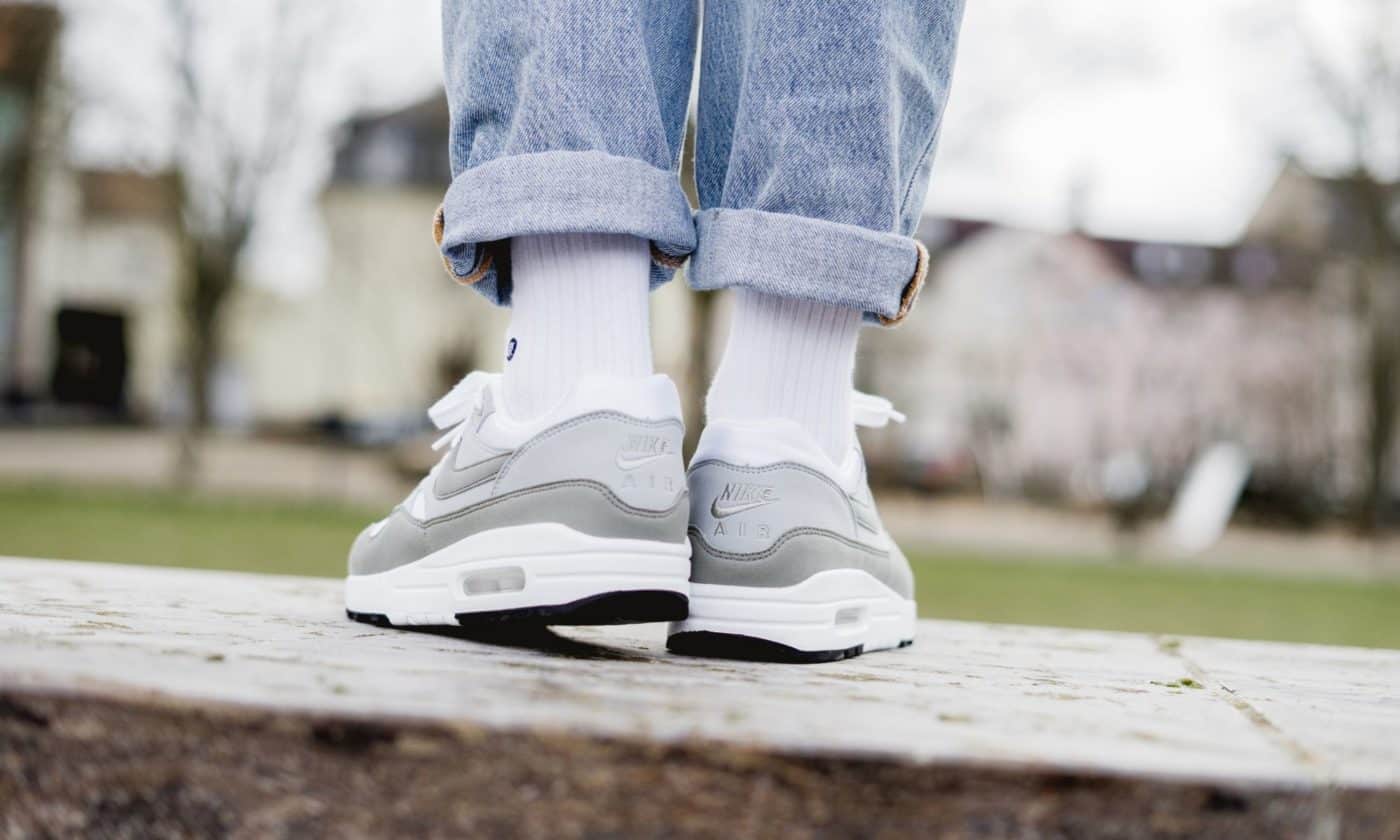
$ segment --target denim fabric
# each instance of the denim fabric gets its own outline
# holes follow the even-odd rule
[[[509,268],[500,241],[522,233],[615,232],[647,237],[653,244],[653,283],[665,282],[678,259],[692,253],[689,280],[698,290],[739,286],[858,308],[885,324],[906,315],[923,277],[926,255],[910,235],[918,222],[949,82],[962,0],[704,0],[695,175],[702,209],[692,218],[676,176],[695,49],[699,4],[685,0],[553,0],[543,3],[497,0],[443,0],[446,82],[452,114],[451,155],[454,179],[444,202],[440,244],[450,270],[498,303],[509,303]]]
[[[563,232],[630,233],[653,241],[653,286],[664,282],[696,242],[691,211],[676,175],[691,84],[698,17],[692,4],[640,0],[443,0],[445,82],[451,114],[450,155],[454,179],[444,200],[441,246],[450,270],[498,303],[509,302],[508,248],[489,245],[521,234]]]

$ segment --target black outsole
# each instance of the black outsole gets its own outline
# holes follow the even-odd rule
[[[599,594],[564,604],[539,606],[494,611],[454,614],[458,624],[467,627],[513,623],[548,625],[609,625],[677,621],[688,616],[688,599],[684,594],[666,590],[634,590]],[[347,616],[352,620],[384,627],[395,627],[384,614],[356,612],[346,609]]]
[[[392,624],[385,615],[376,613],[357,612],[352,610],[346,609],[346,613],[347,617],[355,621],[383,627],[392,627]]]
[[[864,651],[863,644],[847,648],[819,651],[804,651],[770,640],[738,634],[721,633],[709,631],[688,631],[671,635],[667,641],[667,647],[673,653],[688,656],[790,664],[812,664],[839,661],[861,655]],[[898,648],[911,646],[913,639],[900,641]]]
[[[461,625],[468,626],[514,621],[528,621],[552,625],[607,625],[675,621],[688,617],[688,598],[680,593],[664,590],[634,590],[599,594],[564,604],[487,612],[459,613],[455,616]]]

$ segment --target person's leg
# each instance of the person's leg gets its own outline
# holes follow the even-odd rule
[[[506,618],[578,624],[668,620],[686,614],[689,570],[680,400],[669,378],[651,373],[646,296],[693,247],[694,224],[676,172],[692,68],[696,20],[691,4],[627,0],[561,0],[524,4],[502,0],[444,0],[445,57],[453,178],[434,228],[451,275],[513,310],[502,375],[472,373],[429,410],[445,454],[401,505],[362,532],[350,551],[346,611],[358,620],[395,625],[495,622]]]
[[[861,318],[891,324],[905,317],[922,283],[926,256],[910,236],[921,213],[933,150],[948,87],[962,0],[872,3],[849,0],[806,3],[717,1],[705,4],[697,178],[702,209],[697,218],[699,245],[691,261],[690,280],[697,289],[741,288],[731,339],[708,403],[712,417],[787,416],[807,427],[835,460],[845,453],[851,427],[847,396],[854,356],[854,326]],[[793,356],[797,346],[821,349]],[[776,299],[814,301],[802,306]]]
[[[839,463],[850,445],[853,426],[850,400],[860,311],[796,297],[783,297],[746,288],[736,288],[732,318],[724,352],[707,398],[706,413],[713,420],[757,420],[783,417],[799,425],[832,460]]]
[[[541,415],[565,397],[572,385],[585,375],[645,376],[652,372],[648,303],[649,258],[646,240],[629,234],[563,233],[512,237],[510,253],[514,278],[510,324],[506,340],[503,384],[506,407],[513,417],[527,419]]]
[[[524,419],[539,414],[563,398],[570,384],[586,373],[647,374],[651,369],[646,313],[647,290],[664,281],[694,245],[693,223],[675,171],[681,147],[697,23],[691,3],[567,1],[529,4],[491,0],[444,0],[443,9],[445,76],[452,116],[450,150],[454,178],[443,204],[439,243],[451,274],[496,302],[514,307],[504,361],[506,409]]]
[[[672,627],[668,645],[679,652],[813,661],[900,645],[912,640],[915,613],[912,574],[875,514],[853,425],[878,425],[901,417],[884,401],[852,394],[856,334],[862,321],[892,325],[906,317],[924,279],[928,255],[910,236],[921,213],[930,163],[948,85],[962,0],[867,2],[859,0],[706,0],[702,42],[700,120],[697,137],[698,243],[687,275],[697,290],[736,289],[730,336],[707,402],[707,427],[690,465],[692,559],[691,618]]]

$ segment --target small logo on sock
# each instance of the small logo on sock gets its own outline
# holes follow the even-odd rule
[[[721,519],[761,507],[779,500],[775,488],[770,486],[744,483],[731,483],[725,485],[724,489],[712,502],[710,512],[714,518]]]
[[[512,360],[516,352],[518,344],[516,339],[513,337],[508,340],[506,351],[506,361]]]
[[[616,466],[625,471],[629,471],[648,463],[661,459],[671,453],[664,437],[642,434],[629,435],[627,441],[616,455]]]

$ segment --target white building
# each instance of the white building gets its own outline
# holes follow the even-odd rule
[[[324,278],[301,289],[279,289],[246,276],[227,305],[225,346],[212,385],[214,416],[224,426],[300,426],[332,420],[357,426],[374,437],[421,425],[424,409],[469,368],[499,369],[507,314],[448,278],[431,237],[431,221],[450,178],[446,148],[448,121],[445,99],[436,97],[407,108],[354,121],[347,128],[319,206],[328,255]],[[45,171],[34,224],[17,376],[29,394],[107,408],[123,406],[139,418],[159,421],[183,416],[185,403],[179,299],[178,240],[169,179],[161,175],[103,171],[74,172],[56,165]],[[685,370],[689,291],[675,282],[652,298],[657,363],[674,372]],[[79,357],[102,366],[107,384],[100,399],[91,392],[54,393],[54,370]],[[73,313],[82,316],[77,343],[59,327]]]
[[[1115,456],[1128,452],[1147,463],[1156,479],[1172,483],[1207,445],[1220,439],[1242,442],[1255,460],[1259,486],[1315,490],[1333,499],[1352,491],[1358,478],[1360,420],[1355,331],[1324,265],[1311,265],[1299,278],[1276,254],[1248,244],[1227,248],[1099,240],[1073,233],[1040,232],[962,223],[924,226],[936,254],[931,279],[907,327],[870,338],[862,370],[866,384],[893,396],[913,418],[879,454],[924,470],[914,478],[931,484],[975,480],[991,492],[1017,494],[1055,493],[1090,502],[1102,499],[1102,468]]]

